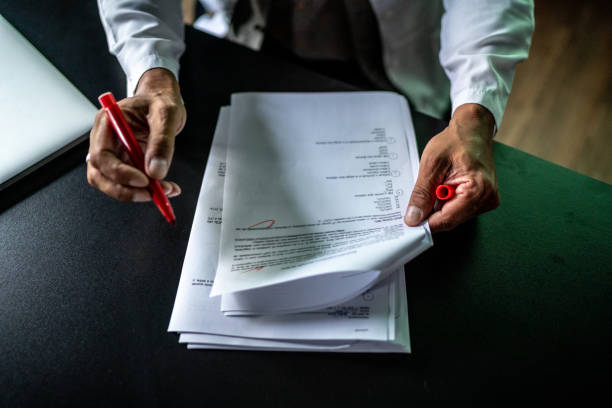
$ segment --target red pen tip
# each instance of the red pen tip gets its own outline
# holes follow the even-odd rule
[[[170,222],[172,226],[176,226],[176,220],[171,220]]]

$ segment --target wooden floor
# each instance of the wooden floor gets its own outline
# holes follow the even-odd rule
[[[528,60],[522,63],[517,70],[511,96],[496,140],[537,156],[606,182],[612,185],[612,1],[561,1],[535,0],[536,28]]]

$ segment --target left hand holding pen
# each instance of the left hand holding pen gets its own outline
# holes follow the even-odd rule
[[[447,231],[480,214],[496,208],[500,202],[493,156],[493,143],[492,138],[495,122],[491,113],[479,104],[464,104],[456,109],[447,127],[429,141],[422,154],[418,176],[405,217],[405,223],[410,226],[416,226],[427,218],[432,232]],[[436,199],[435,190],[439,184],[448,184],[456,187],[455,196],[443,204],[439,210],[432,213]]]
[[[176,183],[164,180],[171,162],[174,150],[175,137],[182,129],[186,120],[186,111],[180,96],[179,85],[172,73],[162,68],[153,68],[143,74],[138,84],[135,95],[117,102],[140,144],[145,156],[146,174],[134,166],[127,152],[113,132],[110,120],[102,109],[98,111],[90,135],[89,159],[87,169],[87,179],[90,184],[109,196],[122,201],[151,201],[152,197],[147,187],[149,183],[147,176],[160,181],[164,192],[170,197],[180,194],[180,188]]]

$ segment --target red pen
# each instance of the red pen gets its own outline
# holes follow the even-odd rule
[[[115,99],[110,91],[99,96],[99,100],[106,114],[110,121],[115,132],[127,151],[134,165],[140,170],[146,174],[145,170],[144,155],[140,146]],[[169,223],[176,226],[176,220],[175,215],[168,199],[163,190],[159,181],[155,179],[149,178],[149,184],[147,188],[151,194],[154,202],[159,210]]]
[[[442,184],[437,187],[435,191],[435,194],[438,199],[443,201],[449,199],[453,197],[455,192],[455,187],[450,185]]]

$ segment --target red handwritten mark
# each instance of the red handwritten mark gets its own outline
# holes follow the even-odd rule
[[[269,220],[265,220],[248,227],[248,229],[253,229],[262,224],[269,223],[269,225],[260,228],[267,229],[271,228],[275,223],[275,220],[271,219]]]
[[[244,274],[252,271],[258,271],[264,268],[264,266],[260,266],[246,270],[240,273]]]

